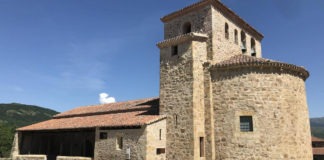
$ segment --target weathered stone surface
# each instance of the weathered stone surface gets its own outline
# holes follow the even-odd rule
[[[113,130],[101,130],[97,129],[96,133],[95,152],[95,157],[93,157],[97,160],[116,159],[126,159],[126,149],[129,147],[131,150],[131,158],[141,160],[145,159],[145,147],[146,141],[145,128],[140,128],[142,129],[135,129]],[[121,149],[117,148],[117,137],[123,137],[123,148]],[[99,136],[100,132],[106,132],[109,138],[105,139],[99,139]]]
[[[305,93],[305,82],[299,77],[284,73],[280,74],[275,70],[255,68],[240,68],[225,70],[216,70],[212,72],[213,101],[214,114],[216,154],[217,159],[292,159],[301,160],[312,159],[311,140],[308,112]],[[249,115],[253,117],[253,132],[240,132],[239,116]]]
[[[165,154],[161,154],[157,155],[156,148],[166,148],[165,144],[166,142],[166,138],[165,134],[166,128],[166,121],[165,119],[153,123],[147,126],[143,126],[142,128],[138,129],[119,129],[113,130],[115,129],[103,130],[97,129],[96,132],[95,150],[95,154],[94,159],[98,160],[117,159],[126,159],[126,154],[128,147],[130,150],[130,155],[131,159],[142,160],[165,160]],[[117,146],[117,140],[118,136],[123,138],[123,148],[119,149]],[[100,139],[99,136],[100,132],[107,132],[107,139]],[[160,138],[160,128],[161,130],[161,141]]]
[[[162,149],[166,149],[166,121],[165,119],[152,124],[151,124],[146,127],[146,160],[164,160],[166,159],[166,155],[165,153],[157,154],[157,150],[158,148]],[[161,131],[161,136],[160,134]]]
[[[86,157],[78,157],[64,156],[57,156],[56,160],[92,160],[92,158]]]
[[[245,55],[252,56],[251,40],[255,40],[255,57],[262,58],[262,52],[260,39],[253,36],[243,29],[242,24],[233,21],[212,5],[207,5],[165,21],[164,28],[164,37],[166,42],[172,39],[172,44],[160,46],[160,113],[167,115],[167,159],[204,159],[208,160],[217,159],[302,159],[311,160],[310,132],[304,82],[302,76],[296,76],[297,70],[293,70],[280,72],[283,68],[274,69],[270,67],[237,67],[232,70],[209,70],[210,65],[216,64],[236,55]],[[184,34],[183,26],[189,22],[192,26],[191,31],[207,35],[207,40],[201,40],[193,39],[176,43],[176,39]],[[249,133],[240,132],[239,115],[253,115],[254,132]],[[205,155],[200,156],[200,150],[199,137],[205,137]],[[246,51],[242,52],[241,31],[245,34]],[[172,46],[177,46],[178,55],[172,56]],[[225,24],[228,24],[228,37],[225,33]],[[294,155],[294,150],[298,152]]]
[[[19,156],[15,156],[14,159],[15,160],[47,160],[47,159],[46,155],[17,155]]]
[[[245,32],[246,38],[246,52],[242,54],[247,55],[251,55],[251,38],[254,38],[256,43],[255,45],[256,53],[256,57],[262,57],[261,48],[261,42],[256,40],[256,39],[242,29],[242,27],[238,25],[231,21],[223,15],[218,10],[213,7],[212,7],[211,11],[212,15],[211,17],[212,21],[211,20],[212,31],[211,36],[212,34],[212,46],[210,46],[212,49],[212,60],[210,60],[214,63],[220,62],[229,58],[232,56],[237,55],[242,53],[241,46],[242,46],[241,39],[241,31]],[[229,27],[228,40],[225,36],[225,23],[227,23]],[[237,31],[237,43],[235,43],[235,37],[234,33],[236,29]]]

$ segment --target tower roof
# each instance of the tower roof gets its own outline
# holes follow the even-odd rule
[[[188,13],[199,9],[203,7],[208,5],[212,5],[213,6],[225,16],[232,21],[238,25],[244,30],[253,36],[258,40],[260,41],[263,39],[263,35],[251,26],[244,20],[233,11],[227,7],[218,0],[202,0],[198,2],[183,8],[177,11],[171,13],[161,18],[162,23],[163,22],[167,22],[175,18],[183,15]]]

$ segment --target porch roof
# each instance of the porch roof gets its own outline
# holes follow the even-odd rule
[[[165,118],[165,116],[159,115],[159,98],[149,98],[145,99],[135,100],[130,101],[98,105],[92,106],[88,106],[76,108],[69,111],[58,114],[53,117],[53,119],[34,124],[16,129],[19,131],[33,131],[50,130],[77,129],[84,128],[107,127],[132,127],[146,125],[157,121]]]

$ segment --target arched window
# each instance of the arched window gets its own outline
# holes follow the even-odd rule
[[[235,44],[238,44],[238,33],[236,29],[234,31],[234,38]]]
[[[229,27],[227,23],[225,23],[225,38],[228,39],[229,39]]]
[[[191,27],[191,23],[189,22],[187,22],[183,24],[182,29],[183,34],[185,34],[190,33],[192,28]]]
[[[242,53],[245,53],[246,51],[246,36],[244,32],[242,30],[241,32],[241,47]]]
[[[256,54],[255,43],[255,41],[252,37],[251,39],[251,56],[254,56],[255,58]]]

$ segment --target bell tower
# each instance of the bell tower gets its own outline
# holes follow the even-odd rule
[[[208,57],[208,44],[209,38],[205,27],[209,25],[204,21],[206,17],[210,17],[209,12],[210,6],[205,6],[204,10],[196,12],[191,12],[187,15],[180,16],[170,21],[164,21],[164,34],[165,40],[159,43],[158,46],[160,49],[160,114],[167,116],[166,147],[166,158],[174,160],[198,160],[206,156],[205,147],[206,139],[205,134],[204,89],[204,74],[203,63],[207,61]]]
[[[233,56],[242,54],[250,56],[261,57],[261,41],[263,36],[241,19],[232,11],[217,0],[203,0],[198,2],[165,16],[161,19],[164,24],[164,40],[156,45],[160,48],[160,115],[167,115],[166,148],[166,159],[179,160],[187,159],[185,160],[215,159],[216,155],[215,127],[214,123],[213,92],[211,76],[207,66],[216,64]]]

